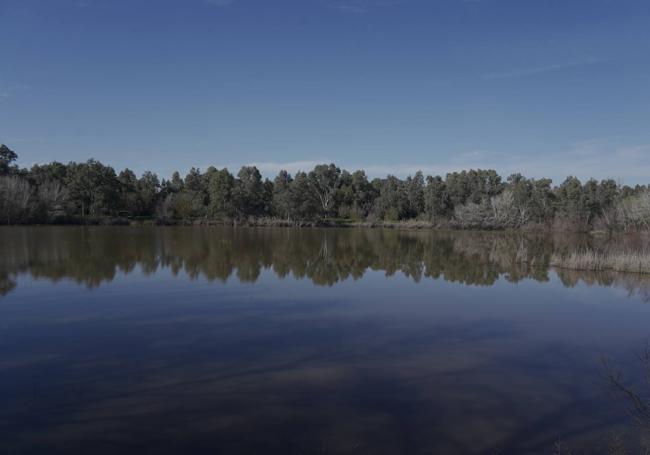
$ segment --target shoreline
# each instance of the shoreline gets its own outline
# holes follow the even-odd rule
[[[410,220],[404,221],[361,221],[336,219],[326,220],[297,221],[269,218],[263,218],[236,220],[210,219],[163,219],[143,218],[103,217],[82,219],[78,218],[57,220],[47,223],[0,224],[0,227],[24,227],[37,226],[41,227],[82,226],[166,227],[218,227],[251,228],[275,228],[358,229],[380,229],[410,231],[515,233],[545,235],[587,235],[605,237],[631,235],[650,236],[650,231],[626,231],[618,230],[610,231],[594,229],[581,231],[577,230],[559,229],[546,225],[533,224],[515,228],[473,227],[465,227],[451,221],[436,223],[425,221]]]
[[[306,228],[355,228],[378,229],[411,230],[451,231],[462,232],[515,232],[544,234],[561,233],[602,235],[631,234],[638,234],[642,232],[611,231],[611,232],[601,230],[577,231],[562,229],[555,229],[547,225],[532,224],[516,228],[497,228],[488,226],[478,227],[466,227],[449,220],[437,223],[423,220],[388,221],[370,221],[342,219],[308,220],[298,221],[274,218],[222,219],[204,218],[169,219],[147,218],[104,217],[63,218],[47,223],[18,223],[0,224],[0,226],[131,226],[135,227],[150,226],[212,226],[235,227],[261,227]]]

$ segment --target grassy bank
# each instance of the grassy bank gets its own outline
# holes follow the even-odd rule
[[[582,251],[571,253],[567,255],[552,254],[551,265],[555,267],[574,270],[595,271],[611,271],[650,274],[650,251],[641,251],[613,252],[609,253],[593,251]]]

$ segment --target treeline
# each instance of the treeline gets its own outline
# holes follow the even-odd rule
[[[397,222],[414,220],[440,227],[503,229],[536,226],[551,229],[581,231],[595,229],[618,230],[650,230],[650,190],[646,185],[622,186],[613,180],[583,182],[571,176],[558,186],[553,186],[551,179],[530,179],[516,173],[504,180],[493,170],[474,170],[450,173],[445,176],[425,176],[420,172],[403,180],[391,175],[385,178],[369,180],[363,169],[351,173],[332,164],[317,165],[311,172],[297,172],[294,176],[283,170],[273,180],[263,179],[256,166],[243,166],[235,176],[226,169],[210,167],[203,172],[193,167],[185,177],[176,172],[168,179],[161,179],[151,171],[138,176],[128,168],[120,172],[95,160],[79,163],[53,163],[22,169],[15,165],[17,154],[3,144],[0,148],[0,224],[87,222],[116,218],[149,218],[167,222],[178,220],[216,220],[227,222],[272,219],[296,223],[340,219],[374,222]]]

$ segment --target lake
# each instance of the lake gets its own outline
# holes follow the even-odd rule
[[[628,414],[629,402],[609,386],[603,361],[606,357],[632,386],[643,380],[639,356],[650,335],[650,276],[556,270],[548,266],[551,254],[587,248],[642,248],[644,239],[626,237],[613,240],[586,236],[350,229],[263,229],[200,227],[9,227],[0,230],[0,453],[297,454],[521,454],[552,453],[558,440],[580,453],[604,452],[613,434],[636,448],[642,435]]]

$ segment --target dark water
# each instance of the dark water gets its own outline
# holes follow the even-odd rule
[[[613,432],[634,448],[641,434],[627,414],[627,402],[608,388],[600,358],[609,356],[631,384],[642,379],[637,357],[650,334],[650,284],[642,275],[590,274],[549,269],[551,253],[584,248],[610,248],[604,239],[473,233],[402,232],[375,230],[324,230],[193,228],[56,228],[0,228],[0,453],[295,454],[508,454],[553,453],[554,442],[561,440],[577,453],[604,453]],[[638,248],[639,239],[619,239],[622,248]]]

